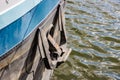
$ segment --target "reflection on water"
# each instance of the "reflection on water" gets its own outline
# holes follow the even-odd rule
[[[66,24],[68,35],[68,41],[69,45],[73,50],[71,54],[66,63],[62,65],[57,69],[55,71],[52,80],[120,80],[120,0],[67,0],[66,11]]]

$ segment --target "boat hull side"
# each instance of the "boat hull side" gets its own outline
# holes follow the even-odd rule
[[[53,72],[53,70],[66,60],[70,52],[66,44],[67,43],[64,22],[63,8],[64,4],[64,0],[61,0],[61,1],[51,12],[43,21],[36,25],[36,26],[32,31],[30,28],[30,33],[28,29],[27,31],[28,31],[23,40],[13,48],[10,50],[5,54],[0,57],[0,80],[50,80],[50,78]]]
[[[32,33],[21,42],[15,47],[8,52],[4,55],[0,57],[0,80],[46,80],[44,79],[43,78],[43,77],[48,79],[49,80],[49,78],[50,78],[53,71],[54,70],[49,70],[45,67],[44,60],[42,58],[38,48],[38,28],[41,28],[45,26],[49,26],[48,25],[53,23],[56,13],[57,9],[57,6],[50,15],[40,24],[36,27]]]
[[[0,30],[0,43],[1,41],[0,46],[0,56],[4,55],[6,53],[17,45],[21,42],[27,37],[28,37],[31,32],[41,23],[45,20],[48,15],[52,12],[55,7],[57,7],[57,6],[59,2],[59,0],[54,0],[54,2],[51,0],[43,0],[41,3],[31,10],[24,15],[20,18],[4,28]],[[7,17],[5,18],[9,18],[11,17]],[[14,15],[13,13],[12,15]]]

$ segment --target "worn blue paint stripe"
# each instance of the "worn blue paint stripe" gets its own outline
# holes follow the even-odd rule
[[[4,54],[17,45],[29,35],[38,25],[39,24],[44,20],[45,20],[45,19],[58,4],[60,0],[43,0],[41,3],[31,10],[24,15],[22,17],[15,21],[11,24],[4,28],[0,30],[0,56],[4,55]]]

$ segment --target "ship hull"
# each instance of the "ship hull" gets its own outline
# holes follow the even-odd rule
[[[18,43],[12,48],[7,51],[6,50],[2,50],[5,51],[0,58],[0,80],[49,80],[53,72],[54,68],[58,67],[60,64],[66,60],[66,55],[68,58],[70,51],[66,46],[67,41],[66,40],[66,35],[64,26],[63,11],[62,11],[64,7],[64,1],[62,0],[61,1],[57,3],[56,7],[50,11],[48,15],[40,22],[33,28],[28,28],[27,32],[25,32],[24,36],[23,34],[21,39],[19,38],[21,41],[18,40]],[[36,20],[32,19],[35,22],[29,23],[34,25],[40,19]],[[20,21],[18,20],[14,22],[10,25],[15,25],[16,23]],[[18,37],[11,37],[12,39],[10,40],[16,39],[17,41]],[[59,52],[63,53],[58,57],[54,56],[54,54],[57,55],[55,54],[59,55],[61,53]],[[32,12],[36,11],[34,8],[33,11],[29,11]],[[19,19],[24,19],[25,16]],[[45,15],[41,15],[42,18]],[[18,34],[22,32],[17,31],[19,32]],[[35,16],[37,17],[39,18],[39,16]],[[30,22],[32,21],[27,20]],[[14,28],[17,30],[19,29]],[[25,27],[26,26],[22,27],[25,28]],[[16,42],[11,43],[12,44]],[[18,36],[20,37],[19,34]],[[64,48],[65,50],[62,49]],[[60,51],[61,50],[62,50],[64,51]],[[53,56],[50,55],[52,54]],[[27,14],[29,14],[28,12]],[[9,27],[11,26],[7,26]],[[7,28],[9,29],[11,28]]]

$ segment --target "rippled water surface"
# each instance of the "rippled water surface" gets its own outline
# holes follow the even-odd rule
[[[66,11],[66,25],[68,37],[68,43],[69,45],[73,50],[66,63],[62,65],[57,69],[55,71],[52,80],[120,80],[120,0],[67,0]]]

